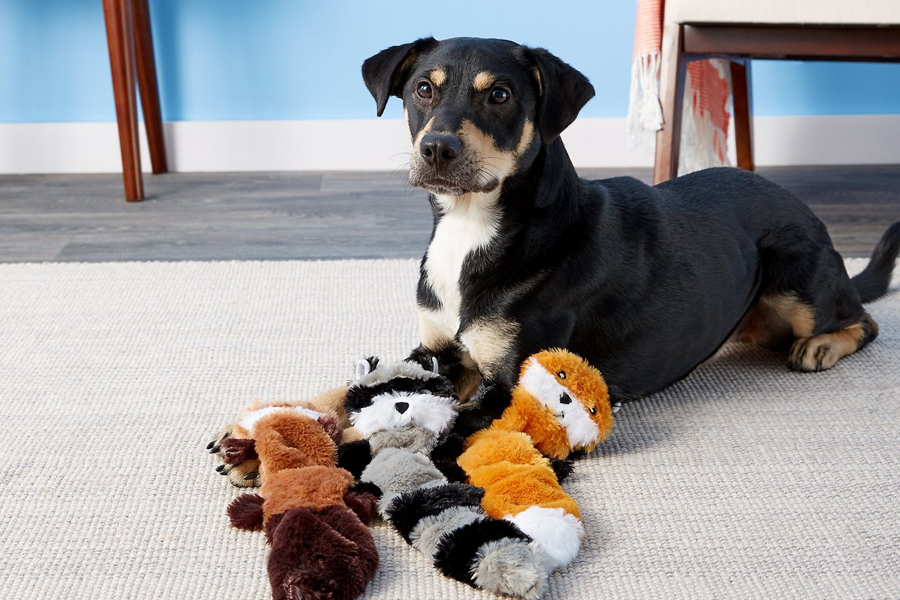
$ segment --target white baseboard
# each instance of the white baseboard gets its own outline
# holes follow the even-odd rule
[[[164,124],[170,170],[185,172],[329,170],[393,170],[406,166],[410,147],[403,120],[363,120],[172,122]],[[844,116],[762,116],[754,118],[756,164],[763,166],[822,164],[900,164],[900,115],[852,115]],[[0,173],[90,173],[122,171],[115,123],[51,123],[17,124],[0,123]],[[576,167],[652,167],[653,155],[647,150],[627,149],[625,118],[584,118],[577,121],[562,135]],[[145,140],[142,133],[142,159],[145,170],[150,170]]]

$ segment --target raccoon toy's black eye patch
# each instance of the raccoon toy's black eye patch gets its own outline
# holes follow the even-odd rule
[[[372,404],[372,399],[383,394],[394,393],[405,393],[409,394],[426,393],[438,396],[449,397],[454,397],[454,389],[448,378],[438,376],[425,379],[413,378],[400,376],[385,382],[371,386],[357,385],[351,385],[344,403],[345,411],[349,414],[359,412]]]
[[[566,375],[565,371],[559,371],[557,374],[557,376],[561,379],[566,379]]]

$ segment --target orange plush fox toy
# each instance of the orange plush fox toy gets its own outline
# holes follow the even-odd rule
[[[489,516],[510,520],[542,546],[549,560],[549,570],[568,564],[577,556],[583,534],[578,505],[562,488],[549,459],[566,459],[576,451],[589,452],[611,432],[613,420],[607,387],[600,373],[581,358],[565,350],[547,350],[531,356],[523,363],[518,384],[513,390],[511,404],[491,426],[467,438],[464,451],[457,461],[466,474],[470,483],[485,490],[481,506]]]

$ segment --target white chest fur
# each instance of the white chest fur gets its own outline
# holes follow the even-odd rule
[[[470,194],[458,197],[435,197],[443,213],[427,251],[425,264],[427,281],[441,303],[439,311],[426,311],[429,324],[448,339],[454,339],[460,325],[461,292],[459,282],[463,265],[467,257],[476,250],[487,247],[497,234],[499,215],[496,205],[498,193]]]

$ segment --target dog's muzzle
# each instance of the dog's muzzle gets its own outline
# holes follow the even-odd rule
[[[454,196],[472,192],[484,192],[495,188],[499,183],[494,178],[481,176],[479,163],[466,153],[466,149],[459,137],[452,134],[434,132],[426,134],[419,143],[418,150],[414,152],[410,167],[410,184],[436,194]]]

